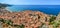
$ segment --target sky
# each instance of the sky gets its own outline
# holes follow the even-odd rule
[[[60,5],[60,0],[0,0],[0,3],[4,3],[14,5]]]

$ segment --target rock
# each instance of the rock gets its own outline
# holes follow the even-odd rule
[[[56,18],[56,20],[60,20],[60,13],[59,13]]]
[[[42,28],[49,28],[49,26],[45,25],[43,25]]]
[[[2,28],[2,23],[0,21],[0,28]]]

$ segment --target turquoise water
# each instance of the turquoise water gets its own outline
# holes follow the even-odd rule
[[[14,12],[14,11],[18,12],[24,10],[28,10],[39,11],[43,12],[47,14],[51,14],[56,15],[60,12],[60,5],[14,5],[10,7],[8,7],[9,9],[10,10]]]

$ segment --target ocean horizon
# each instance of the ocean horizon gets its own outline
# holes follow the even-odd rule
[[[13,12],[17,12],[21,11],[26,10],[38,11],[48,14],[57,15],[60,11],[60,5],[13,5],[10,7],[8,7],[9,10]]]

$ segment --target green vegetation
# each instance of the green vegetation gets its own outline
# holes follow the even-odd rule
[[[12,25],[15,27],[20,28],[24,28],[25,27],[22,23],[21,25]]]
[[[50,18],[50,22],[54,21],[56,18],[55,16],[51,16]]]
[[[5,21],[1,18],[0,17],[0,22],[4,22]]]
[[[1,18],[0,17],[0,22],[1,22],[5,23],[9,25],[12,25],[14,23],[10,20],[5,20]]]
[[[9,6],[10,6],[12,5],[4,4],[0,3],[0,8],[5,8]]]
[[[13,22],[10,20],[5,20],[2,18],[0,18],[0,22],[5,23],[12,26],[20,28],[24,28],[24,25],[23,24],[19,25],[13,25]]]
[[[9,25],[13,25],[13,22],[10,20],[4,20],[5,23]]]
[[[24,28],[24,25],[23,24],[18,27],[20,28]]]
[[[51,16],[50,21],[50,25],[53,25],[54,28],[57,28],[60,24],[60,20],[56,20],[56,17],[55,16]]]
[[[54,28],[57,28],[60,24],[60,20],[54,20],[56,21],[52,21],[51,24],[51,26],[52,24]]]

